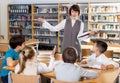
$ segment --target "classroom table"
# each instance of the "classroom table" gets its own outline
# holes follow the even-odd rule
[[[120,54],[120,47],[114,46],[108,46],[108,49],[106,50],[113,50],[113,53],[116,54]],[[92,51],[93,45],[81,45],[82,49],[91,49]]]
[[[5,40],[3,39],[1,40],[0,38],[0,44],[9,44],[9,40]]]
[[[120,68],[108,70],[101,70],[97,69],[85,68],[85,69],[89,70],[93,70],[97,72],[98,72],[99,76],[97,78],[93,79],[83,79],[82,82],[86,82],[95,83],[114,83],[118,82],[119,78],[120,70]],[[55,75],[53,71],[52,72],[44,73],[42,73],[42,75],[48,78],[54,77],[55,79]]]

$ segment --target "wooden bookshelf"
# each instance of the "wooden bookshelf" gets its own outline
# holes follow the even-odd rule
[[[118,3],[90,3],[89,12],[89,19],[90,17],[89,22],[89,27],[87,27],[91,29],[89,30],[94,30],[99,32],[98,34],[92,37],[92,40],[97,39],[106,40],[104,41],[110,42],[114,42],[119,43],[120,37],[120,26],[119,21],[120,23],[120,17],[119,19],[120,15],[120,4]]]

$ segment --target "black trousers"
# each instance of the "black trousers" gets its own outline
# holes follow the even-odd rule
[[[3,76],[1,77],[2,83],[8,83],[8,74],[7,76]]]

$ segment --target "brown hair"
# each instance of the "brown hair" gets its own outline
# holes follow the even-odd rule
[[[80,7],[79,6],[75,4],[76,5],[72,5],[69,10],[69,15],[71,15],[71,10],[78,11],[78,15],[80,15]]]
[[[19,58],[19,62],[20,68],[18,72],[19,75],[22,71],[23,73],[24,67],[25,69],[25,64],[28,59],[32,59],[33,57],[34,55],[35,57],[35,53],[32,47],[30,47],[26,46],[23,50]]]
[[[65,48],[65,50],[63,52],[62,57],[64,62],[69,63],[75,63],[78,58],[78,54],[76,49],[73,47],[69,47]]]
[[[101,52],[99,53],[104,53],[107,49],[108,46],[106,42],[100,40],[96,40],[95,42],[97,47],[101,50],[98,50]]]

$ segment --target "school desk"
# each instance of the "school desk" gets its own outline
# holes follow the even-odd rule
[[[96,83],[115,83],[119,81],[120,68],[109,70],[101,70],[97,69],[85,68],[88,70],[93,70],[97,72],[98,72],[99,76],[97,78],[93,79],[84,79],[81,81],[85,82]],[[48,78],[54,77],[55,79],[55,75],[53,71],[52,72],[44,73],[42,75]]]
[[[116,54],[120,54],[120,47],[114,46],[108,46],[108,49],[106,50],[113,50],[113,53]],[[93,45],[81,45],[82,49],[91,49],[92,51]]]

